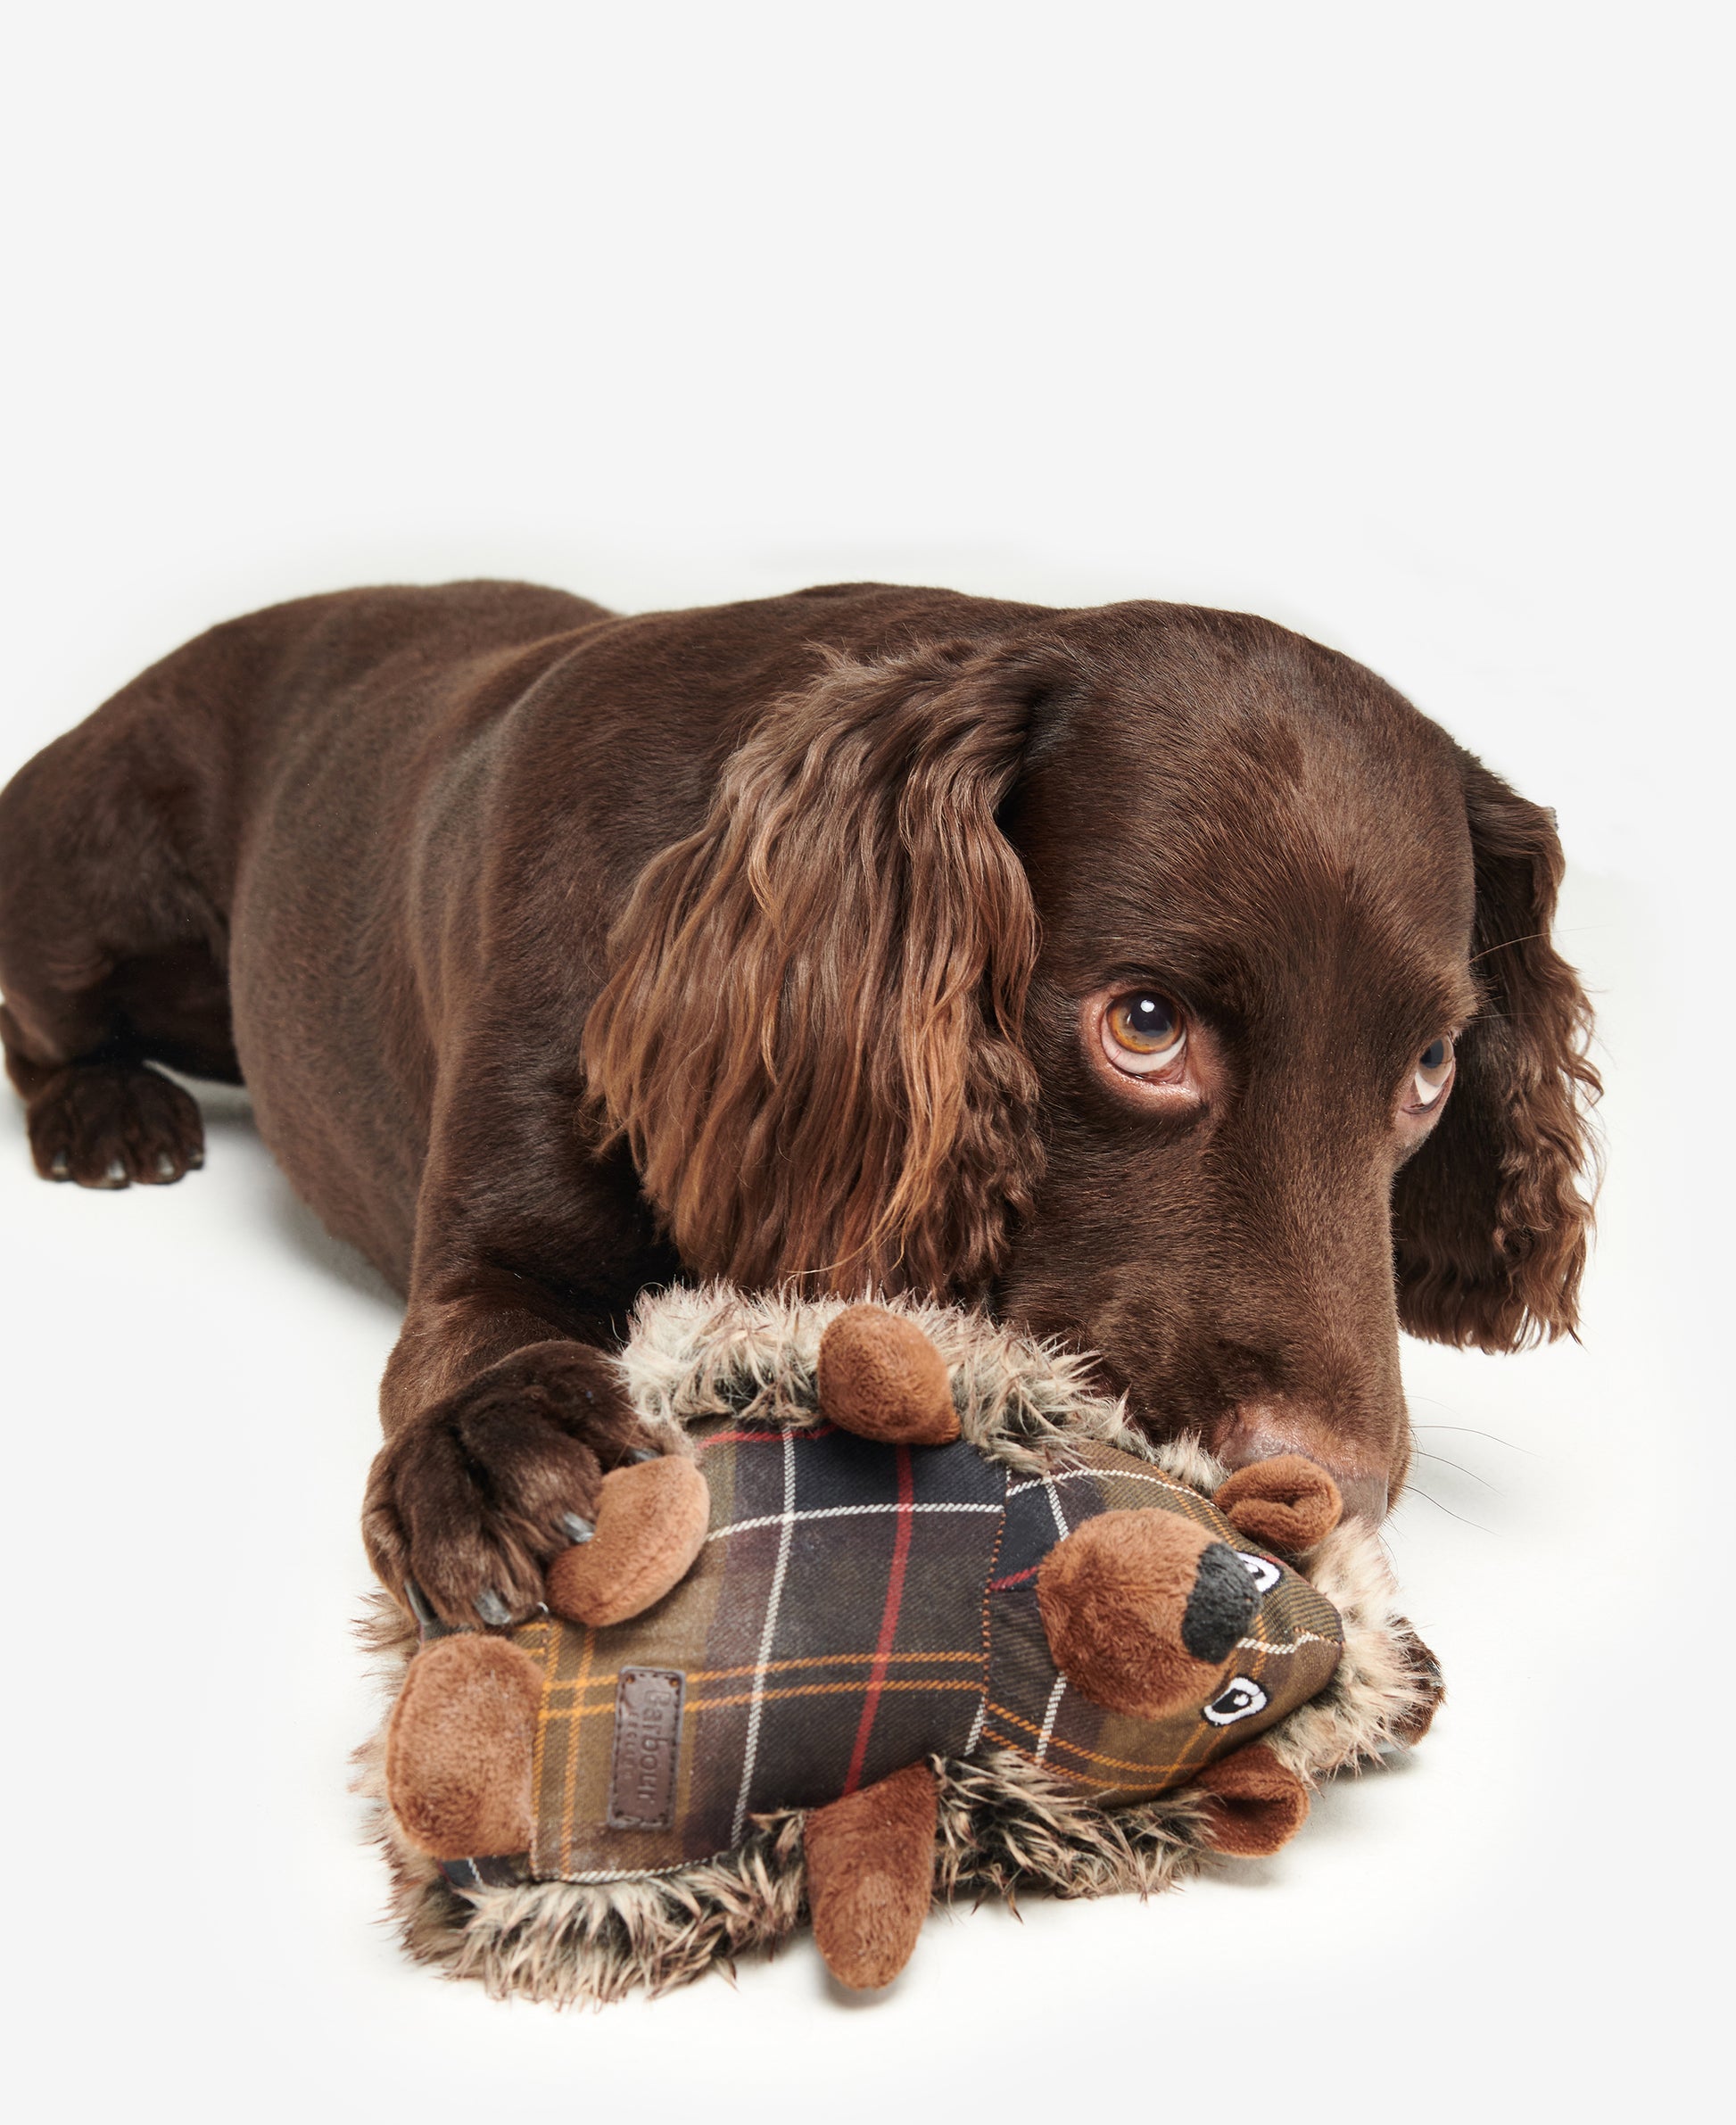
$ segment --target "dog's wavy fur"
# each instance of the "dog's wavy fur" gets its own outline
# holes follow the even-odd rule
[[[585,1026],[583,1058],[605,1136],[623,1137],[682,1258],[701,1274],[845,1292],[864,1286],[976,1294],[991,1279],[1043,1167],[1036,1076],[1022,1044],[1024,1007],[1040,939],[1029,881],[996,817],[1024,757],[1033,700],[1058,682],[1054,661],[984,659],[959,643],[868,666],[838,657],[810,688],[781,702],[726,765],[705,825],[650,864],[611,937],[614,970]],[[1592,1218],[1581,1182],[1597,1162],[1589,1113],[1601,1086],[1587,1054],[1592,1013],[1576,975],[1549,942],[1564,862],[1552,816],[1460,755],[1477,886],[1473,950],[1480,1006],[1459,1045],[1457,1081],[1440,1128],[1400,1178],[1393,1215],[1401,1317],[1412,1334],[1497,1352],[1573,1332]]]
[[[1469,755],[1460,755],[1477,888],[1471,965],[1481,993],[1478,1012],[1459,1044],[1456,1087],[1437,1129],[1400,1177],[1393,1204],[1401,1318],[1416,1335],[1498,1352],[1573,1333],[1592,1220],[1592,1198],[1581,1186],[1600,1161],[1589,1112],[1602,1087],[1587,1054],[1593,1013],[1575,971],[1554,951],[1550,937],[1565,864],[1551,814],[1520,798]]]
[[[1021,1045],[1024,1008],[1039,937],[1029,881],[995,817],[1021,764],[1031,699],[1049,674],[956,645],[942,645],[877,666],[835,657],[814,684],[778,704],[727,764],[706,823],[649,865],[612,938],[617,963],[584,1030],[584,1062],[594,1097],[631,1146],[641,1178],[684,1260],[702,1273],[765,1286],[793,1275],[817,1289],[980,1290],[1000,1261],[1009,1222],[1026,1212],[1041,1161],[1036,1075]]]

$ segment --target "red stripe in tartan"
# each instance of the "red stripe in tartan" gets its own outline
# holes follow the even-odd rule
[[[908,1509],[913,1502],[913,1471],[909,1447],[901,1445],[895,1449],[898,1485],[898,1512],[886,1598],[874,1664],[870,1672],[860,1723],[842,1794],[849,1795],[858,1789],[871,1733],[893,1647],[911,1540],[913,1514]]]
[[[1040,1566],[1033,1566],[1004,1577],[990,1581],[986,1591],[990,1593],[1015,1586],[1036,1575],[1040,1569]]]
[[[782,1433],[779,1428],[763,1430],[719,1432],[697,1442],[698,1451],[703,1452],[715,1446],[728,1443],[781,1443]],[[819,1425],[803,1429],[798,1435],[799,1442],[814,1441],[834,1435],[839,1427],[823,1421]]]

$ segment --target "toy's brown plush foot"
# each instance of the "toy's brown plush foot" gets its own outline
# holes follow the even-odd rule
[[[1095,1517],[1065,1536],[1046,1558],[1037,1580],[1038,1604],[1052,1656],[1068,1681],[1091,1700],[1110,1709],[1153,1719],[1209,1699],[1222,1674],[1223,1664],[1257,1612],[1260,1596],[1236,1552],[1188,1519],[1161,1510],[1120,1509]]]
[[[528,1850],[533,1828],[533,1761],[541,1678],[532,1658],[505,1639],[469,1633],[434,1641],[416,1656],[387,1727],[384,1774],[390,1805],[409,1840],[423,1851],[438,1859],[510,1856]]]
[[[828,1967],[842,1984],[858,1989],[880,1989],[892,1980],[910,1959],[932,1898],[938,1791],[929,1766],[919,1764],[808,1815],[804,1830],[807,1891],[816,1944]]]
[[[927,1335],[913,1321],[871,1304],[849,1307],[831,1323],[821,1339],[817,1372],[818,1401],[826,1416],[844,1429],[875,1442],[897,1444],[945,1444],[959,1437],[960,1423],[952,1401],[947,1365]]]
[[[1216,1492],[1213,1501],[1236,1528],[1252,1541],[1294,1557],[1310,1548],[1337,1525],[1343,1512],[1341,1495],[1332,1476],[1315,1462],[1290,1453],[1252,1463],[1231,1476]]]
[[[1265,1856],[1276,1851],[1299,1830],[1310,1811],[1309,1795],[1302,1781],[1280,1763],[1269,1747],[1255,1742],[1214,1762],[1202,1772],[1194,1782],[1211,1795],[1213,1802],[1205,1832],[1207,1841],[1219,1852],[1236,1856]]]
[[[556,1556],[546,1570],[548,1604],[560,1616],[597,1628],[636,1616],[671,1591],[689,1570],[704,1542],[709,1525],[709,1493],[695,1461],[671,1455],[616,1469],[601,1480],[593,1535]]]

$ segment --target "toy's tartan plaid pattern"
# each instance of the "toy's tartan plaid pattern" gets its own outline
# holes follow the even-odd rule
[[[1017,1751],[1114,1803],[1180,1785],[1204,1762],[1241,1744],[1319,1690],[1336,1664],[1341,1630],[1333,1607],[1286,1567],[1280,1569],[1238,1654],[1250,1710],[1220,1725],[1192,1710],[1159,1723],[1105,1713],[1067,1687],[1047,1654],[1034,1593],[1037,1566],[1062,1533],[1096,1513],[1121,1507],[1182,1511],[1238,1549],[1244,1543],[1207,1501],[1153,1467],[1108,1447],[1080,1443],[1046,1478],[1021,1476],[966,1443],[900,1450],[866,1443],[831,1427],[769,1429],[721,1420],[693,1435],[711,1494],[711,1533],[690,1576],[643,1617],[601,1631],[541,1618],[513,1633],[546,1676],[535,1755],[536,1838],[525,1863],[454,1863],[453,1880],[605,1880],[671,1870],[735,1846],[758,1812],[825,1804],[925,1757],[966,1757],[984,1741]],[[685,1681],[669,1819],[660,1827],[609,1828],[612,1741],[619,1674],[624,1666],[676,1671]]]

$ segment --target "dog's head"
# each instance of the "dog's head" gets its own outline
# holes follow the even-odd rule
[[[618,929],[615,972],[586,1028],[587,1071],[688,1264],[740,1282],[986,1293],[1005,1314],[1093,1349],[1152,1432],[1195,1430],[1233,1463],[1299,1449],[1332,1468],[1352,1503],[1378,1512],[1409,1458],[1396,1331],[1497,1351],[1572,1331],[1588,1229],[1586,999],[1548,938],[1562,859],[1551,823],[1365,669],[1269,624],[1238,616],[1133,604],[1061,616],[1013,646],[932,645],[872,666],[839,661],[765,718],[728,764],[705,827],[649,866]]]

